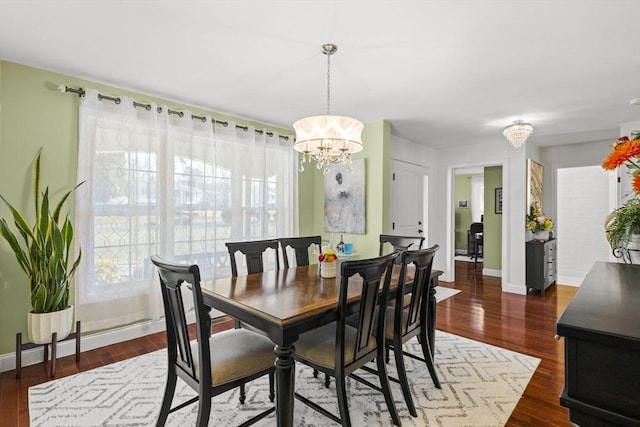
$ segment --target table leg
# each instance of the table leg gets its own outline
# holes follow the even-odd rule
[[[428,299],[428,306],[429,306],[427,322],[427,336],[432,356],[434,358],[435,344],[435,332],[436,310],[436,287],[438,284],[438,277],[431,278]]]
[[[283,345],[285,346],[276,345],[274,351],[276,355],[275,368],[276,392],[276,414],[278,427],[293,427],[293,421],[294,395],[295,385],[295,363],[293,357],[294,351],[294,347],[290,345]]]

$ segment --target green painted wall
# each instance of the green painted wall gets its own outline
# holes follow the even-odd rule
[[[364,158],[366,182],[365,187],[365,215],[366,219],[365,234],[343,234],[344,241],[353,243],[355,252],[361,257],[372,257],[378,255],[379,237],[389,220],[390,160],[391,128],[389,122],[380,121],[365,125],[362,136],[364,149],[353,158]],[[320,235],[334,246],[339,242],[340,235],[336,233],[329,233],[324,231],[324,177],[321,171],[314,168],[307,168],[300,175],[304,175],[305,184],[312,179],[313,183],[313,212],[305,211],[313,216],[313,228],[304,233],[301,224],[301,235]]]
[[[484,168],[484,202],[485,206],[484,215],[484,264],[482,268],[498,270],[502,269],[501,259],[502,253],[502,214],[495,214],[495,188],[502,188],[502,166],[496,166],[494,167],[488,167]]]
[[[241,124],[247,124],[293,136],[292,129],[280,129],[214,112],[76,78],[12,63],[0,61],[0,193],[20,209],[31,213],[31,165],[38,149],[43,146],[42,163],[43,185],[49,185],[53,200],[76,183],[78,116],[78,96],[71,94],[63,94],[57,91],[58,85],[63,84],[75,87],[90,87],[111,95],[125,95],[142,102],[157,102],[175,109],[188,109],[197,114],[210,114],[221,120],[232,120]],[[26,280],[6,242],[2,239],[0,243],[0,354],[14,352],[15,333],[22,332],[26,336],[26,314],[30,309]],[[316,203],[315,183],[312,178],[302,176],[299,183],[300,203],[300,224],[312,224],[313,213],[309,207],[311,203]],[[0,208],[0,216],[6,217],[10,214],[3,204]],[[309,227],[301,225],[300,230],[305,234]]]
[[[471,206],[471,175],[467,174],[455,176],[454,189],[455,223],[455,247],[456,251],[467,251],[467,232],[472,221]],[[466,200],[468,208],[459,208],[459,201]]]

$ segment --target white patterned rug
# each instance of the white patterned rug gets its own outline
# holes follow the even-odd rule
[[[434,289],[436,289],[436,302],[440,302],[457,294],[461,292],[461,291],[457,289],[440,286],[438,286]]]
[[[434,387],[424,363],[405,358],[418,414],[417,418],[411,417],[406,408],[400,387],[392,382],[392,390],[403,426],[504,426],[539,363],[539,359],[436,330],[436,367],[443,389]],[[164,391],[166,364],[166,349],[35,386],[29,389],[29,413],[32,426],[150,426],[155,424]],[[209,426],[236,426],[269,405],[266,377],[247,385],[247,400],[244,405],[238,404],[238,389],[214,398]],[[348,385],[350,414],[354,426],[388,426],[392,425],[382,394],[350,379]],[[314,379],[310,368],[296,364],[296,391],[338,414],[334,381],[328,390],[323,387],[323,378]],[[294,426],[336,426],[332,422],[296,400]],[[177,427],[195,425],[197,405],[192,405],[170,415],[167,425]],[[174,402],[182,402],[195,394],[179,380]],[[263,426],[275,426],[274,413],[256,425]],[[419,344],[413,339],[405,347],[420,355]],[[396,376],[394,362],[388,365],[390,375]],[[361,371],[362,377],[372,377]]]

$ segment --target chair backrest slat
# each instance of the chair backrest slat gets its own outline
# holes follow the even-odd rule
[[[263,257],[264,252],[268,249],[272,249],[275,251],[274,256],[275,258],[276,270],[280,270],[280,266],[278,253],[279,241],[276,239],[269,239],[271,240],[266,240],[239,242],[228,242],[225,244],[230,255],[232,274],[234,277],[238,276],[238,272],[236,258],[236,252],[240,252],[244,254],[246,258],[247,274],[264,272]]]
[[[385,243],[391,244],[393,252],[403,252],[409,250],[417,250],[421,249],[425,238],[421,236],[402,236],[381,234],[379,237],[379,256],[383,255]]]
[[[321,252],[321,236],[317,236],[286,238],[281,238],[279,239],[281,247],[284,265],[284,268],[290,268],[290,264],[287,249],[289,246],[294,250],[296,266],[300,266],[309,265],[309,249],[312,244],[318,245],[318,251]]]
[[[418,329],[426,319],[428,307],[427,300],[429,291],[432,266],[436,251],[439,249],[439,245],[435,245],[429,248],[421,250],[404,252],[401,257],[401,269],[399,277],[398,289],[396,296],[394,327],[402,331],[402,335]],[[411,264],[413,267],[413,279],[409,284],[407,281],[407,273]],[[408,292],[409,286],[411,298],[408,305],[403,305],[404,297]],[[405,310],[409,311],[403,316]]]
[[[345,366],[356,362],[362,357],[371,353],[371,340],[384,340],[384,319],[378,319],[378,323],[375,323],[376,307],[386,305],[394,262],[398,255],[396,252],[385,256],[365,260],[343,261],[340,266],[341,272],[341,279],[338,303],[338,327],[336,339],[336,359],[339,365]],[[357,326],[356,331],[356,343],[353,354],[345,354],[345,337],[346,319],[348,314],[348,296],[350,287],[355,286],[360,283],[361,285]],[[361,281],[354,280],[356,275],[360,276]],[[384,317],[384,310],[380,310],[380,316]]]
[[[203,302],[200,281],[200,272],[198,266],[173,263],[154,255],[151,260],[158,270],[165,312],[165,318],[167,330],[167,348],[170,362],[175,364],[196,381],[200,378],[211,378],[211,365],[207,363],[195,363],[196,359],[192,352],[182,291],[184,286],[189,286],[192,295],[196,317],[196,331],[198,346],[198,352],[197,359],[202,360],[209,360],[210,349],[209,344],[208,311]]]

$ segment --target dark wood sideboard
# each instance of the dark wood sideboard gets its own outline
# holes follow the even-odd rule
[[[568,408],[570,421],[583,427],[596,426],[640,426],[640,265],[631,265],[616,263],[596,262],[584,280],[575,296],[557,322],[556,327],[557,334],[565,338],[565,385],[560,398],[561,405]]]
[[[556,257],[557,249],[557,242],[554,238],[546,241],[534,240],[526,241],[526,279],[527,293],[530,290],[541,290],[541,294],[544,298],[546,288],[555,283],[557,276],[557,261]]]

